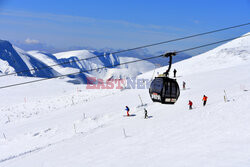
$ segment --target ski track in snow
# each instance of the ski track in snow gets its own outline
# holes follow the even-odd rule
[[[59,144],[66,141],[71,139],[76,136],[79,137],[79,135],[84,136],[85,136],[91,133],[95,133],[93,132],[99,129],[99,128],[103,128],[104,126],[105,125],[101,125],[97,127],[86,133],[87,132],[78,132],[77,135],[75,135],[72,137],[64,139],[60,141],[54,143],[50,143],[45,146],[40,147],[32,149],[33,150],[29,150],[15,155],[12,155],[6,158],[0,159],[0,163],[2,163],[8,161],[25,156],[30,154],[39,152],[40,151],[48,148],[57,144]]]

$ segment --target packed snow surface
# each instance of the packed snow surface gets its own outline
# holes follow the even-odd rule
[[[181,96],[175,105],[166,105],[151,102],[147,89],[86,89],[86,86],[69,84],[60,79],[52,80],[0,90],[0,97],[1,102],[0,111],[0,166],[7,167],[72,167],[96,167],[117,166],[132,167],[145,166],[198,167],[203,166],[212,167],[250,167],[250,103],[250,50],[250,37],[245,37],[230,42],[201,55],[174,64],[172,69],[177,68],[177,81],[182,89],[182,82],[186,81],[186,90],[181,89]],[[34,78],[10,76],[6,78],[1,77],[1,86],[14,82],[32,81]],[[158,73],[165,71],[167,67],[141,74],[139,78],[150,79]],[[124,117],[126,105],[130,107],[130,114],[135,115],[130,117]],[[202,98],[204,94],[209,98],[206,106],[202,107]],[[193,110],[188,110],[188,100],[194,101]],[[144,107],[148,110],[149,119],[144,119]],[[142,105],[139,96],[142,98]]]

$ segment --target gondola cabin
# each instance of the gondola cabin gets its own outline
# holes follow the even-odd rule
[[[177,100],[180,94],[180,91],[179,86],[176,80],[174,79],[172,79],[166,76],[158,76],[160,77],[155,77],[155,78],[151,83],[149,91],[150,96],[153,102],[159,102],[165,104],[174,104]]]

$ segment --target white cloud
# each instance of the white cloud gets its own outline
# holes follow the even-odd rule
[[[193,21],[195,24],[199,24],[201,22],[199,20],[195,20]]]
[[[11,16],[28,18],[32,18],[49,20],[63,22],[63,23],[68,22],[75,22],[80,23],[80,22],[88,24],[104,24],[102,23],[109,24],[120,25],[122,26],[135,28],[140,29],[150,29],[158,31],[161,30],[167,30],[182,31],[184,30],[179,27],[174,27],[158,25],[148,24],[140,24],[126,21],[122,20],[112,20],[98,19],[90,17],[77,16],[67,15],[62,15],[47,13],[35,13],[22,11],[5,10],[5,11],[0,13],[0,15],[7,16]]]
[[[27,38],[25,41],[26,44],[36,44],[40,43],[38,40]]]

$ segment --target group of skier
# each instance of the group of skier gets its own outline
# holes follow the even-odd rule
[[[205,106],[208,98],[205,94],[202,99],[203,103],[203,106]],[[144,107],[144,119],[150,118],[148,116],[148,113],[146,109]],[[192,108],[193,110],[193,103],[190,99],[188,103],[190,111]],[[130,116],[129,112],[130,110],[128,106],[125,106],[125,110],[127,113],[126,117],[127,116]],[[187,89],[186,88],[186,83],[184,80],[182,86],[183,86],[183,90]],[[174,78],[176,78],[176,75],[177,71],[175,68],[173,72],[174,74]]]
[[[148,113],[146,109],[144,107],[144,119],[150,118],[148,116]],[[125,110],[127,113],[128,118],[130,116],[129,112],[130,110],[128,106],[125,106]]]
[[[205,106],[208,98],[205,94],[202,99],[203,103],[203,106]],[[144,107],[144,119],[150,118],[148,116],[148,112]],[[190,111],[192,108],[193,110],[193,103],[190,99],[188,103]],[[130,116],[129,112],[130,110],[128,106],[126,106],[125,109],[126,113],[127,111],[127,116]]]
[[[208,98],[205,94],[202,99],[203,103],[203,106],[205,106]],[[192,104],[193,106],[193,103],[190,99],[188,104],[189,106],[190,111],[192,108],[193,110]]]
[[[205,106],[208,98],[205,94],[202,99],[203,103],[203,106]],[[193,107],[193,103],[190,99],[188,103],[190,111],[192,109],[193,109],[192,105]],[[187,82],[183,81],[182,86],[183,86],[183,90],[187,89],[186,88],[186,83]],[[176,77],[177,70],[175,68],[173,72],[174,74],[175,79]]]

